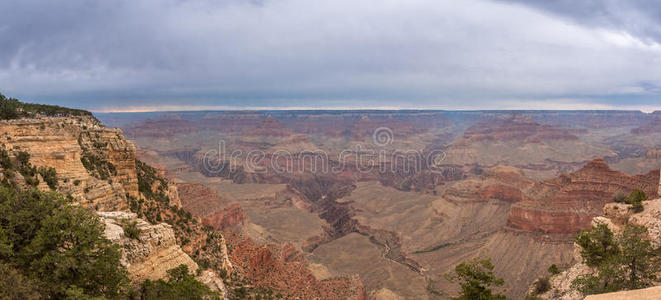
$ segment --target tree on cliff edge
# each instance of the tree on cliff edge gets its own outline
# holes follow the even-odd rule
[[[454,274],[446,274],[445,278],[450,281],[459,283],[461,290],[459,297],[451,298],[457,300],[494,300],[507,299],[504,295],[491,292],[491,287],[498,287],[504,285],[504,280],[495,276],[493,272],[494,267],[489,259],[481,260],[477,259],[473,259],[461,263],[455,267]]]
[[[606,225],[601,224],[589,230],[584,230],[577,235],[576,242],[581,248],[581,255],[586,265],[596,268],[598,274],[589,274],[580,276],[572,282],[572,287],[586,295],[644,288],[651,286],[657,281],[656,274],[661,271],[660,249],[654,249],[647,237],[647,229],[642,226],[627,225],[621,234],[614,235]]]
[[[121,251],[118,245],[113,244],[103,235],[104,225],[91,211],[82,207],[71,205],[71,201],[56,192],[41,192],[35,189],[20,191],[7,187],[0,187],[0,264],[5,271],[20,274],[22,285],[16,289],[24,288],[29,284],[32,288],[33,294],[38,293],[40,298],[60,299],[64,298],[87,299],[95,297],[116,298],[128,291],[128,279],[125,269],[120,265]],[[17,291],[0,289],[0,299],[15,298]],[[15,285],[4,280],[15,280],[15,277],[5,278],[3,273],[0,277],[0,287]]]

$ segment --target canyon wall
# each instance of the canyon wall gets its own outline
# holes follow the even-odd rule
[[[47,185],[43,174],[39,172],[35,175],[40,182],[37,187],[44,190],[54,190],[70,197],[80,205],[97,211],[99,217],[106,225],[105,236],[113,242],[122,246],[122,263],[127,269],[130,277],[136,285],[146,279],[154,280],[166,278],[166,271],[182,264],[187,265],[192,272],[198,271],[198,265],[181,246],[182,235],[178,235],[171,225],[158,222],[147,222],[129,211],[131,201],[149,201],[149,197],[140,192],[135,147],[123,137],[121,130],[105,128],[95,119],[89,116],[73,117],[37,117],[32,118],[0,121],[0,143],[9,155],[17,157],[23,153],[29,154],[29,164],[38,170],[43,167],[52,167],[57,175],[53,178],[54,185]],[[203,270],[200,279],[223,297],[227,293],[222,281],[212,270]],[[170,200],[167,206],[175,208],[181,206],[176,187],[171,186],[164,192]],[[135,237],[128,237],[123,229],[125,222],[134,222],[139,235]],[[229,270],[231,266],[226,251],[219,256],[220,267]],[[15,183],[24,186],[29,184],[20,174],[16,173]],[[219,248],[226,250],[221,236]]]

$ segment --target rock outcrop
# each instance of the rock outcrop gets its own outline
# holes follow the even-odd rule
[[[201,225],[194,225],[192,219],[184,220],[185,211],[179,209],[181,205],[176,187],[168,183],[164,187],[152,186],[151,194],[162,193],[161,198],[169,201],[162,206],[169,212],[152,211],[152,215],[179,217],[177,223],[148,222],[129,212],[133,205],[152,201],[139,185],[135,146],[124,138],[121,130],[106,128],[91,116],[64,117],[45,117],[37,115],[31,118],[0,121],[0,144],[14,156],[25,151],[29,156],[29,163],[37,169],[41,167],[52,167],[56,172],[55,185],[47,185],[42,175],[36,175],[41,182],[37,187],[46,190],[53,189],[65,195],[69,195],[80,205],[95,210],[106,226],[105,234],[111,241],[122,246],[123,250],[122,264],[127,268],[130,277],[136,285],[146,279],[165,279],[166,271],[182,264],[187,265],[192,272],[199,268],[189,253],[202,253],[193,246],[200,243],[206,245],[204,240],[216,243],[213,247],[219,249],[212,254],[218,257],[213,260],[219,269],[230,270],[231,266],[222,235],[215,233],[219,238],[207,239],[208,234],[202,233]],[[210,269],[202,273],[204,281],[213,289],[225,294],[223,282]],[[184,249],[180,245],[188,238],[181,235],[183,227],[191,237],[202,236],[202,241],[188,242]],[[130,222],[135,222],[134,226],[139,235],[129,237],[123,228]],[[20,185],[22,176],[16,173]],[[154,180],[160,183],[164,180]]]
[[[256,286],[274,289],[287,299],[355,299],[362,300],[367,299],[365,288],[357,275],[318,280],[313,276],[306,263],[291,245],[270,244],[261,246],[257,245],[250,239],[232,235],[230,238],[231,258],[239,272],[244,273]]]
[[[137,217],[135,213],[119,212],[99,212],[97,214],[106,226],[104,234],[109,240],[122,246],[122,258],[121,262],[127,269],[131,280],[138,283],[147,280],[156,280],[166,278],[168,270],[184,265],[188,267],[189,271],[195,273],[199,268],[198,264],[185,253],[177,243],[172,226],[165,223],[151,224]],[[200,281],[208,285],[211,289],[220,293],[224,298],[227,291],[222,281],[210,270],[205,270],[197,277]],[[132,232],[133,236],[125,231],[126,226],[133,226],[137,232]]]
[[[643,190],[651,197],[657,196],[659,177],[659,170],[643,175],[632,176],[617,171],[611,170],[604,160],[597,159],[588,163],[579,171],[541,182],[535,185],[527,194],[525,200],[513,205],[511,209],[508,224],[510,228],[527,231],[558,234],[567,233],[574,233],[587,228],[593,218],[601,214],[604,205],[611,200],[614,194],[620,192],[627,193],[636,188]]]
[[[0,127],[4,130],[0,136],[0,144],[15,151],[27,151],[30,155],[30,162],[35,166],[54,167],[60,180],[58,190],[64,194],[70,194],[79,201],[81,205],[101,211],[123,210],[127,208],[126,195],[138,197],[137,177],[135,171],[135,147],[123,137],[121,130],[105,128],[91,117],[43,117],[39,118],[0,121]]]
[[[648,236],[652,246],[657,248],[661,246],[661,198],[643,202],[644,210],[639,213],[634,213],[630,210],[631,205],[619,203],[610,203],[604,206],[603,212],[603,216],[596,217],[592,220],[591,225],[596,226],[600,224],[604,224],[615,233],[621,232],[627,224],[646,227],[648,230]],[[571,289],[571,282],[581,275],[592,274],[597,270],[584,264],[580,256],[580,247],[574,243],[574,259],[577,263],[573,265],[568,269],[561,273],[550,278],[550,282],[551,286],[549,291],[538,296],[543,299],[566,300],[577,300],[584,299],[584,295],[577,291]],[[589,296],[585,299],[658,299],[660,286],[646,289]]]
[[[654,300],[661,299],[661,286],[656,286],[648,288],[636,290],[616,292],[597,295],[591,295],[587,296],[584,300],[628,300],[632,299],[643,300]]]

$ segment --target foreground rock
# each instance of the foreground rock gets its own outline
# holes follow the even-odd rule
[[[644,289],[611,293],[596,295],[591,295],[586,297],[585,300],[628,300],[632,299],[643,300],[654,300],[661,299],[661,286],[657,286]]]

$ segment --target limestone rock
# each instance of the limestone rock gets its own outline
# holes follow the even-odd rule
[[[137,217],[135,213],[117,212],[99,212],[98,214],[101,219],[106,225],[105,235],[110,240],[121,245],[123,249],[122,262],[127,268],[131,279],[135,281],[140,282],[146,279],[155,280],[165,278],[168,270],[183,264],[187,265],[190,271],[194,272],[198,269],[198,265],[177,245],[174,233],[170,225],[164,223],[152,225]],[[137,228],[140,230],[139,239],[134,239],[127,237],[122,227],[122,223],[127,221],[132,222],[137,222]]]
[[[101,211],[123,210],[127,208],[126,194],[138,198],[138,189],[135,162],[135,146],[123,137],[121,130],[105,128],[92,117],[37,117],[36,118],[0,121],[2,132],[0,136],[0,144],[4,144],[7,149],[30,152],[30,163],[36,167],[43,166],[52,167],[56,169],[59,181],[58,186],[58,191],[64,194],[71,194],[81,205]],[[81,160],[84,155],[84,148],[89,149],[113,165],[116,173],[103,180],[95,177],[86,169]],[[46,186],[39,187],[47,190]]]
[[[650,288],[635,290],[618,292],[587,296],[584,300],[628,300],[632,299],[643,300],[654,300],[661,299],[661,286],[650,287]]]

